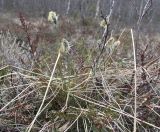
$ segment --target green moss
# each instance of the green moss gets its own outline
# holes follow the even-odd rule
[[[0,84],[3,84],[5,80],[5,77],[4,76],[8,74],[10,70],[9,67],[5,67],[5,68],[0,69]]]

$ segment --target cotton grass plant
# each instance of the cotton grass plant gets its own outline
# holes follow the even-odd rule
[[[58,17],[60,16],[55,13],[57,12],[51,11],[48,13],[48,21],[55,24],[55,26],[58,22]]]
[[[32,128],[40,113],[42,112],[44,103],[47,97],[48,92],[51,85],[52,80],[53,80],[56,68],[59,60],[61,56],[65,53],[69,52],[70,48],[70,44],[67,40],[63,38],[61,43],[60,46],[58,54],[56,61],[54,65],[54,67],[51,74],[47,87],[45,93],[41,104],[38,110],[38,111],[35,116],[33,120],[29,126],[27,131],[30,132]]]

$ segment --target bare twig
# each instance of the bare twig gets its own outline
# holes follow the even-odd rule
[[[101,42],[102,47],[100,51],[100,53],[95,60],[94,64],[94,68],[95,66],[99,61],[100,58],[104,51],[106,45],[107,39],[109,35],[109,24],[110,26],[109,21],[111,16],[113,12],[113,8],[115,3],[115,1],[113,0],[112,1],[109,13],[108,15],[104,16],[103,12],[101,10],[101,18],[105,20],[104,21],[108,24],[107,25],[104,30],[101,40],[102,44]]]

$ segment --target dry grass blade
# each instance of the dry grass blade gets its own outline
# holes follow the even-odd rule
[[[47,86],[43,99],[41,104],[36,115],[35,116],[33,120],[29,126],[27,131],[30,132],[37,118],[41,112],[43,106],[48,92],[53,78],[56,68],[57,65],[60,57],[61,55],[61,53],[59,52],[54,66],[53,70],[51,74],[50,79]]]
[[[136,49],[134,41],[133,30],[131,29],[132,43],[133,47],[134,61],[134,69],[135,73],[134,78],[135,82],[134,80],[135,84],[134,82],[135,86],[134,84],[134,128],[133,132],[136,132],[137,128],[136,126],[137,120],[136,116],[137,118],[137,74],[136,76],[137,71],[137,67],[136,64],[137,66],[136,59]]]

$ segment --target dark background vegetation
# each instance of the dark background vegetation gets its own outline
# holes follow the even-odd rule
[[[69,0],[0,0],[0,8],[1,12],[6,12],[10,11],[16,13],[21,12],[34,16],[42,16],[46,17],[49,10],[53,10],[57,12],[62,15],[66,14],[68,3]],[[113,20],[115,20],[111,22],[115,25],[115,29],[120,28],[126,27],[127,26],[132,27],[132,28],[136,26],[138,19],[140,15],[141,11],[145,4],[145,0],[115,0],[115,4],[113,14]],[[96,12],[96,8],[97,0],[71,0],[69,15],[75,17],[94,17]],[[160,27],[158,23],[159,23],[160,19],[160,11],[159,13],[160,0],[153,0],[153,2],[152,9],[148,11],[147,16],[146,14],[147,17],[143,19],[143,24],[142,24],[145,29],[144,30],[148,29],[151,31],[159,31]],[[101,10],[106,14],[110,13],[109,12],[109,8],[111,3],[110,0],[100,0],[100,10]]]

